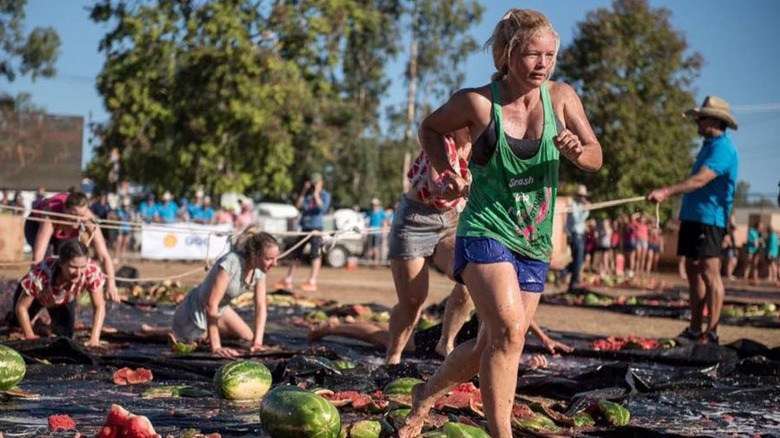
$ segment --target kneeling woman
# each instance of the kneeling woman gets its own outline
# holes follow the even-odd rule
[[[270,234],[257,231],[255,227],[249,227],[237,237],[231,251],[219,258],[207,275],[206,279],[188,294],[182,303],[178,305],[173,320],[173,333],[177,340],[189,342],[208,338],[213,353],[227,357],[234,357],[240,355],[236,349],[222,347],[221,337],[252,341],[251,352],[260,350],[263,345],[263,338],[267,314],[266,293],[266,272],[276,265],[279,254],[278,242]],[[255,323],[253,331],[243,319],[229,305],[231,300],[243,293],[246,287],[254,286]]]
[[[59,249],[59,257],[49,257],[36,264],[20,282],[14,297],[14,313],[9,315],[8,322],[9,328],[21,327],[25,339],[34,339],[39,337],[33,332],[31,320],[45,307],[51,318],[52,334],[72,338],[74,334],[77,299],[82,292],[86,291],[90,294],[93,310],[92,332],[86,346],[98,346],[106,311],[104,296],[105,277],[95,261],[89,259],[89,249],[85,244],[74,238],[63,242]]]

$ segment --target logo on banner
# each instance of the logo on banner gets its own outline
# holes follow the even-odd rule
[[[177,240],[176,236],[172,234],[167,234],[169,235],[166,235],[163,241],[165,247],[170,248],[174,248],[177,244]]]

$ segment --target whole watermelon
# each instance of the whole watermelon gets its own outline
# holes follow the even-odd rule
[[[294,386],[281,386],[272,390],[263,398],[260,408],[260,422],[267,433],[273,438],[338,438],[341,430],[341,420],[338,410],[324,398],[311,392],[303,390]]]
[[[243,359],[238,360],[222,365],[214,375],[213,382],[216,392],[223,398],[231,400],[256,400],[264,396],[270,388],[272,383],[272,377],[270,372],[266,366],[259,362]]]
[[[20,354],[10,347],[0,344],[0,390],[6,390],[14,387],[20,382],[21,382],[26,372],[26,366],[24,360]]]

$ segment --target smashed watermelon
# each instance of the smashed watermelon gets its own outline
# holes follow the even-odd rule
[[[127,385],[147,383],[151,382],[153,378],[152,372],[150,370],[143,368],[139,368],[134,370],[127,367],[125,367],[118,370],[114,373],[112,378],[114,383],[117,385]]]
[[[104,425],[97,435],[97,438],[119,438],[123,437],[142,438],[162,438],[155,431],[150,421],[147,417],[133,414],[128,411],[119,405],[113,404],[109,411]]]

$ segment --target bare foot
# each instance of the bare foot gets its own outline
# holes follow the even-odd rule
[[[412,396],[413,404],[410,412],[401,424],[401,426],[398,430],[398,438],[414,438],[419,436],[424,425],[425,419],[430,409],[430,406],[426,407],[422,404],[424,392],[424,384],[418,384],[413,387],[412,392]]]
[[[338,325],[338,320],[332,320],[331,320],[311,329],[307,336],[307,342],[313,342],[322,339],[330,334],[330,330]]]
[[[454,350],[454,346],[452,345],[447,344],[441,339],[440,339],[435,348],[436,353],[445,358]]]

